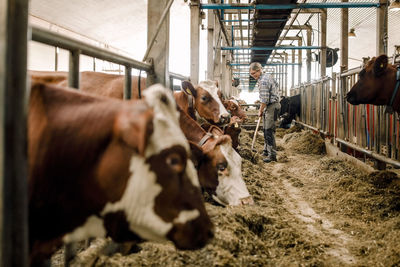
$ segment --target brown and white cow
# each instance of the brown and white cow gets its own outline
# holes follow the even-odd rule
[[[203,189],[209,193],[217,202],[223,205],[229,205],[233,206],[238,205],[253,204],[254,202],[250,195],[241,175],[241,164],[242,160],[239,154],[232,148],[231,139],[228,135],[224,135],[222,131],[217,126],[213,126],[208,133],[194,120],[190,116],[180,109],[180,127],[189,141],[192,142],[192,154],[199,154],[196,150],[197,146],[201,147],[203,153],[196,160],[200,183]]]
[[[179,249],[194,249],[202,247],[212,236],[212,224],[206,212],[200,190],[198,178],[192,161],[188,159],[189,145],[179,126],[177,109],[171,93],[160,85],[149,87],[145,93],[145,100],[136,100],[129,102],[82,93],[69,89],[65,89],[52,85],[34,83],[31,88],[28,122],[28,151],[29,173],[28,181],[29,203],[29,236],[31,265],[38,264],[51,255],[63,242],[67,243],[97,236],[102,237],[109,236],[118,242],[146,240],[171,240]]]
[[[193,86],[193,84],[188,81],[182,81],[182,92],[175,92],[174,96],[177,103],[182,109],[186,113],[194,119],[196,120],[200,117],[204,119],[213,124],[219,125],[223,125],[229,123],[230,117],[229,113],[224,106],[220,98],[220,92],[215,81],[207,80],[205,81],[201,81],[197,86]]]
[[[224,105],[228,111],[231,115],[230,122],[222,127],[224,132],[224,134],[226,134],[230,136],[232,140],[232,148],[237,149],[239,145],[239,137],[241,130],[241,125],[247,120],[247,116],[244,111],[239,104],[237,100],[233,99],[229,99],[227,100],[222,100]]]
[[[386,55],[382,55],[378,57],[373,57],[364,67],[359,74],[358,81],[353,86],[347,94],[346,98],[349,103],[354,105],[363,104],[386,105],[390,107],[395,111],[400,112],[400,88],[394,93],[396,85],[399,88],[400,78],[400,70],[398,66],[390,64]]]
[[[232,117],[234,116],[238,117],[238,118],[242,123],[246,121],[247,120],[247,116],[245,112],[242,108],[238,101],[235,99],[229,99],[227,100],[223,100],[223,103],[228,112],[230,113]]]

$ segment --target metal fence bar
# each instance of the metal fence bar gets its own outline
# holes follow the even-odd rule
[[[68,81],[68,85],[69,87],[79,89],[80,77],[79,73],[80,65],[80,51],[78,50],[71,50],[69,54],[69,64]]]
[[[400,162],[398,161],[393,160],[377,153],[362,148],[354,144],[348,142],[339,138],[336,138],[336,141],[345,145],[353,149],[363,153],[373,158],[386,163],[394,166],[398,168],[400,168]]]
[[[125,66],[125,74],[124,89],[123,98],[126,99],[131,99],[132,97],[132,93],[131,95],[132,89],[132,68],[128,66]],[[140,79],[138,79],[138,80],[140,84]]]
[[[69,50],[80,50],[81,54],[111,62],[141,70],[148,72],[152,70],[151,64],[135,60],[131,58],[123,56],[101,48],[93,46],[77,40],[63,36],[63,35],[35,27],[32,27],[32,40],[64,49]]]
[[[0,192],[0,266],[28,266],[28,201],[27,178],[28,174],[27,151],[27,96],[28,91],[26,82],[27,68],[27,29],[29,0],[0,0],[0,108]]]
[[[189,82],[190,78],[189,76],[186,76],[179,74],[171,72],[169,72],[169,74],[170,78],[171,78],[183,81],[186,80],[188,80]]]

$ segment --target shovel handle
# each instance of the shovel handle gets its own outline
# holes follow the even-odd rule
[[[253,149],[256,138],[259,126],[261,121],[261,117],[259,117],[257,123],[253,138],[251,148],[252,151]]]

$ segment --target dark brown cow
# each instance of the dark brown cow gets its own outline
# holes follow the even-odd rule
[[[109,236],[118,242],[143,240],[172,240],[179,249],[194,249],[202,247],[212,236],[212,225],[205,209],[195,168],[192,162],[188,158],[189,146],[179,126],[177,109],[172,96],[168,90],[159,85],[148,88],[145,93],[145,99],[128,102],[81,93],[71,89],[63,89],[56,86],[34,83],[31,89],[28,123],[29,193],[29,236],[31,265],[36,265],[51,255],[63,242],[67,243],[97,236],[103,237]]]
[[[359,74],[359,79],[347,94],[346,98],[349,103],[354,105],[363,104],[386,105],[392,108],[396,111],[400,113],[400,95],[398,91],[394,93],[396,85],[399,88],[400,78],[400,72],[399,67],[388,63],[388,58],[385,54],[380,56],[372,58],[365,66]]]
[[[230,116],[228,112],[222,103],[220,97],[220,92],[217,86],[216,82],[209,80],[200,82],[197,86],[193,86],[190,82],[186,81],[182,82],[182,92],[175,92],[174,96],[177,103],[182,109],[186,113],[190,116],[195,120],[200,117],[204,119],[213,124],[223,125],[229,122]]]
[[[80,90],[84,92],[94,93],[98,95],[116,98],[123,99],[124,86],[124,82],[125,76],[123,75],[108,74],[99,72],[85,71],[80,73]],[[53,84],[65,87],[69,86],[68,85],[68,72],[56,72],[34,71],[30,71],[29,74],[31,75],[32,81],[37,82],[41,82],[49,84]],[[132,80],[131,99],[138,99],[138,77],[133,75]],[[144,90],[146,87],[146,78],[141,78],[141,90]]]
[[[224,135],[222,131],[217,127],[210,128],[210,133],[206,132],[200,125],[187,114],[180,109],[180,126],[187,139],[192,143],[192,153],[200,154],[197,158],[197,167],[201,186],[219,203],[223,205],[233,205],[253,204],[254,202],[250,195],[241,175],[241,163],[242,159],[236,151],[232,149],[231,139],[228,135]],[[199,145],[203,153],[201,154],[195,148]]]

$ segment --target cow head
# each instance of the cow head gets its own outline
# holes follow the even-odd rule
[[[172,240],[178,249],[194,249],[202,247],[213,235],[211,222],[206,212],[201,194],[200,186],[195,168],[192,162],[188,157],[189,153],[189,145],[178,124],[178,113],[175,103],[170,92],[160,85],[155,85],[144,90],[145,101],[154,109],[152,133],[144,150],[144,157],[134,154],[130,161],[130,168],[131,176],[127,183],[125,191],[120,200],[106,205],[102,212],[103,216],[123,213],[126,219],[129,230],[143,239],[152,240]]]
[[[247,116],[244,111],[241,107],[239,103],[234,99],[231,99],[227,100],[223,100],[223,103],[225,107],[230,113],[232,117],[235,116],[240,119],[240,122],[244,122],[247,120]],[[231,121],[232,123],[232,120]]]
[[[380,56],[372,58],[359,73],[358,81],[353,86],[347,94],[346,98],[349,103],[354,105],[363,104],[389,105],[396,81],[396,72],[397,70],[395,66],[388,63],[388,58],[385,54]]]
[[[200,82],[197,86],[193,86],[189,81],[183,81],[182,86],[183,92],[194,97],[194,106],[199,116],[214,124],[225,124],[229,122],[230,115],[222,103],[219,96],[219,90],[216,82],[209,80]]]
[[[203,145],[203,150],[207,157],[207,162],[204,166],[204,170],[200,170],[200,177],[202,171],[215,170],[209,173],[208,181],[214,181],[209,183],[210,187],[208,189],[214,200],[223,205],[229,205],[234,206],[238,205],[253,204],[254,202],[248,191],[247,187],[242,178],[241,171],[241,164],[242,160],[240,156],[232,147],[232,143],[231,138],[227,135],[223,135],[223,132],[217,126],[210,126],[209,132],[213,134],[213,139]]]

